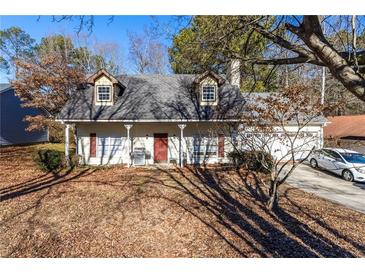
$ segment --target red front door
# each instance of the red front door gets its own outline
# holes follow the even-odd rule
[[[154,136],[154,161],[157,162],[167,162],[168,158],[168,134],[166,133],[155,133]]]

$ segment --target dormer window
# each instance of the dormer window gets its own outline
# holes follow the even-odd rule
[[[111,94],[112,88],[112,87],[108,85],[98,85],[100,86],[96,86],[97,90],[97,100],[100,102],[110,102],[112,98]]]
[[[215,73],[211,71],[207,71],[199,75],[194,79],[194,83],[196,88],[196,90],[199,95],[199,101],[201,106],[216,106],[218,105],[219,97],[219,87],[223,85],[225,81],[222,77]]]
[[[103,69],[102,69],[97,72],[89,77],[86,83],[93,86],[94,100],[94,105],[105,106],[112,106],[117,99],[118,101],[118,96],[121,96],[122,92],[126,87],[116,78]]]
[[[216,86],[212,85],[204,85],[202,88],[202,102],[215,102],[216,100]]]

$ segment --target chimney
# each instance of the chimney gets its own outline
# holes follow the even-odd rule
[[[227,72],[227,78],[231,85],[238,86],[236,87],[240,88],[240,60],[238,59],[233,59],[228,63]]]

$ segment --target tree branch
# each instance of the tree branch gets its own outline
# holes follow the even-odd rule
[[[352,68],[348,61],[341,56],[336,50],[326,39],[323,34],[320,24],[318,16],[304,16],[303,23],[301,24],[300,31],[294,29],[295,33],[307,46],[329,69],[334,77],[340,81],[347,89],[361,100],[365,101],[365,81],[363,77]]]
[[[266,38],[272,41],[278,45],[286,49],[296,53],[300,56],[304,56],[312,59],[316,59],[316,57],[308,50],[301,46],[293,44],[281,37],[272,33],[273,32],[268,31],[263,27],[259,24],[255,24],[253,27],[255,30]]]
[[[249,62],[250,62],[257,65],[285,65],[300,64],[307,63],[314,64],[320,66],[324,66],[324,63],[318,60],[313,60],[307,57],[303,56],[297,56],[299,57],[288,58],[268,59],[262,59],[264,60],[256,59],[248,59],[244,61]]]

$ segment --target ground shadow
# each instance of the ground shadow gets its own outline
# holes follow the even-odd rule
[[[166,187],[173,187],[179,190],[182,194],[187,195],[200,205],[198,209],[185,204],[178,204],[185,210],[192,214],[210,228],[234,249],[240,256],[249,257],[253,254],[263,257],[356,257],[355,253],[342,247],[332,238],[318,232],[299,220],[294,214],[281,208],[274,212],[268,211],[262,202],[266,201],[267,197],[263,189],[251,180],[247,180],[249,174],[238,171],[241,182],[241,187],[226,176],[222,176],[216,169],[193,167],[173,170],[161,169],[177,186],[167,185],[163,182],[155,179],[154,183],[162,184]],[[334,237],[338,237],[351,244],[353,248],[364,254],[364,245],[352,241],[322,221],[318,221],[318,225]],[[235,241],[226,236],[227,232],[240,241]],[[207,218],[203,211],[209,212],[211,217]],[[308,211],[308,218],[315,220]],[[247,246],[251,251],[247,253]],[[167,199],[172,199],[165,197],[159,197]]]
[[[316,223],[329,232],[337,238],[345,241],[351,245],[356,249],[362,252],[361,253],[365,254],[365,245],[359,243],[345,236],[339,231],[335,229],[324,221],[323,219],[310,213],[309,211],[301,206],[290,197],[289,192],[297,190],[291,187],[285,190],[283,195],[293,208],[299,211],[307,217],[308,217],[311,223]],[[298,222],[298,220],[292,218],[292,216],[279,207],[276,209],[275,213],[278,218],[285,227],[294,234],[298,233],[298,225],[304,229],[309,230],[308,225]],[[341,250],[337,250],[335,245],[330,242],[322,237],[317,233],[313,231],[314,235],[316,235],[319,241],[327,247],[330,248],[330,252],[327,257],[329,257],[334,253],[337,255],[334,257],[343,257]],[[328,249],[324,249],[324,252],[328,252]]]
[[[24,209],[1,220],[0,225],[6,227],[8,222],[10,222],[21,216],[25,216],[26,212],[31,215],[21,220],[27,224],[25,232],[19,235],[20,239],[15,245],[9,246],[8,253],[0,256],[7,257],[20,256],[14,254],[24,254],[23,252],[26,248],[36,229],[42,228],[50,234],[50,238],[54,241],[58,239],[57,232],[52,225],[46,223],[40,222],[40,213],[46,200],[54,186],[66,183],[84,176],[90,175],[96,170],[87,168],[79,171],[77,171],[70,169],[60,172],[49,172],[35,178],[7,187],[0,189],[0,204],[11,199],[15,199],[26,195],[40,192],[32,200]],[[47,244],[37,246],[37,252],[35,257],[49,256],[46,250]],[[62,245],[61,241],[59,244]]]
[[[72,172],[72,169],[68,169],[68,170],[62,173],[54,172],[45,173],[45,174],[39,177],[17,184],[7,187],[0,189],[0,202],[3,202],[7,200],[19,197],[24,195],[42,190],[60,184],[67,182],[85,175],[92,173],[93,171],[89,169],[84,169],[78,172]]]

